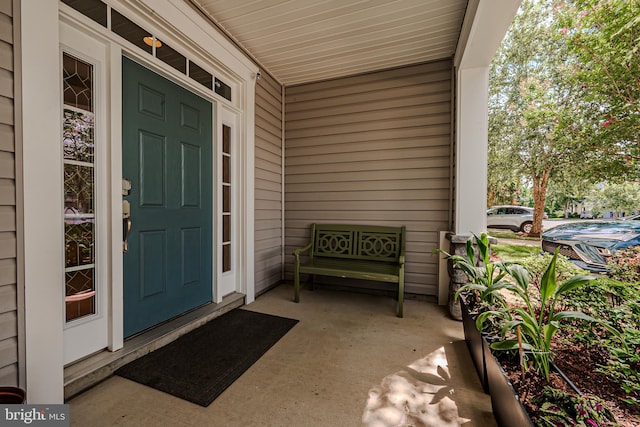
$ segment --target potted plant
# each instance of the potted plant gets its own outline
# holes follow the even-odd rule
[[[480,312],[506,307],[506,302],[500,290],[512,285],[506,278],[513,263],[505,262],[491,262],[489,238],[485,232],[479,236],[474,235],[466,241],[466,257],[458,255],[452,255],[438,248],[437,252],[444,254],[446,259],[451,261],[454,267],[460,268],[466,275],[470,283],[461,286],[455,294],[454,300],[460,300],[465,338],[473,362],[485,392],[489,393],[485,359],[488,348],[487,336],[491,333],[476,327],[476,318]]]
[[[11,386],[2,386],[0,389],[0,405],[21,404],[25,403],[26,399],[26,392],[22,389],[17,387]]]

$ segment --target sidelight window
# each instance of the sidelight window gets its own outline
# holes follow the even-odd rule
[[[67,322],[96,313],[95,236],[95,128],[94,95],[94,66],[63,52],[63,130],[62,141],[64,180],[65,278],[65,305]]]
[[[231,254],[231,208],[232,204],[231,187],[232,183],[231,176],[231,129],[228,125],[223,125],[222,140],[222,271],[226,272],[231,270],[231,265],[232,261]]]

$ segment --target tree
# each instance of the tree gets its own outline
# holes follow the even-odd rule
[[[636,178],[640,171],[640,0],[567,0],[557,3],[559,33],[565,38],[569,51],[575,56],[577,65],[570,76],[574,84],[582,89],[583,108],[578,112],[581,116],[579,133],[592,150],[591,156],[596,166],[590,173],[595,180],[623,180]]]
[[[490,72],[489,135],[489,154],[500,153],[507,168],[529,179],[532,185],[534,202],[534,221],[531,235],[541,234],[547,187],[555,174],[572,170],[586,157],[576,138],[573,119],[577,101],[575,88],[567,82],[568,69],[572,66],[564,39],[558,36],[553,20],[553,5],[551,0],[536,1],[525,0],[494,60]],[[504,170],[489,170],[490,182],[496,182],[495,174],[503,174]]]
[[[552,181],[559,185],[567,177],[592,183],[603,182],[622,182],[640,178],[640,44],[640,0],[524,0],[520,10],[495,57],[490,71],[489,164],[501,166],[489,169],[489,191],[498,191],[506,176],[519,175],[530,180],[534,198],[534,222],[531,234],[540,234],[547,189]]]
[[[585,200],[586,206],[592,211],[598,212],[613,211],[615,216],[628,215],[640,209],[640,183],[630,182],[622,183],[605,184],[594,188],[587,196]]]
[[[553,206],[552,211],[561,209],[564,213],[564,217],[567,218],[572,205],[576,203],[584,200],[591,187],[589,182],[574,174],[568,173],[566,169],[561,169],[554,177],[547,190],[547,198],[546,207]]]

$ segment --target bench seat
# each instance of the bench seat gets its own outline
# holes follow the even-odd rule
[[[395,283],[399,283],[400,266],[373,261],[343,259],[321,258],[316,258],[300,265],[300,273],[314,274],[327,276],[356,279],[371,280]]]
[[[345,278],[378,281],[397,284],[398,288],[398,294],[397,317],[403,317],[404,281],[405,257],[404,249],[405,239],[405,227],[392,227],[338,224],[311,224],[311,240],[306,246],[294,250],[295,263],[294,280],[295,293],[294,301],[299,302],[301,285],[300,274],[318,275]],[[308,257],[306,261],[301,261],[301,255],[307,253]]]

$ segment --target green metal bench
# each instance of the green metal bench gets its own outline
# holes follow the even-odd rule
[[[294,282],[295,290],[294,301],[299,303],[300,295],[300,274],[319,275],[345,278],[371,280],[394,283],[398,283],[397,317],[403,317],[405,255],[405,227],[392,227],[353,225],[329,224],[311,224],[311,242],[304,247],[294,250],[295,262],[295,273]],[[308,260],[301,264],[300,255],[309,252]]]

